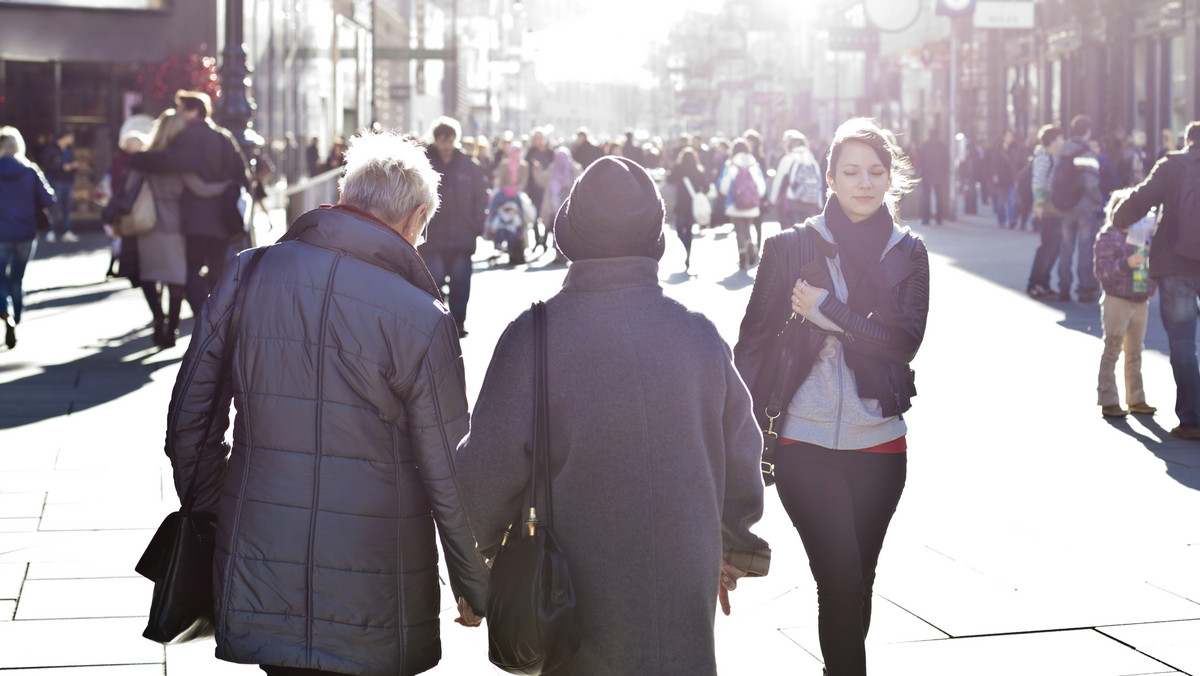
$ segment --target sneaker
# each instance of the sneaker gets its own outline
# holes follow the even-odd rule
[[[79,237],[72,231],[67,231],[62,238],[63,242],[72,243],[79,241]]]
[[[1129,404],[1129,410],[1131,413],[1138,414],[1152,415],[1157,411],[1156,407],[1151,406],[1144,402],[1139,402],[1141,403]]]
[[[45,241],[48,243],[54,243],[57,241],[57,237],[56,232],[50,231],[45,234]]]
[[[1102,406],[1102,415],[1111,418],[1122,418],[1128,415],[1129,411],[1120,407],[1119,405]]]
[[[1200,440],[1200,428],[1193,428],[1178,426],[1170,430],[1169,434],[1177,438],[1189,440]]]
[[[1054,297],[1058,295],[1055,291],[1045,286],[1038,284],[1030,286],[1027,290],[1027,294],[1032,298],[1037,299],[1042,299]]]
[[[5,344],[8,349],[13,349],[17,342],[15,330],[15,321],[10,317],[6,315],[3,319],[5,327]]]

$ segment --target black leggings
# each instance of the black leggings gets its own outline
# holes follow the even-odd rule
[[[776,453],[776,485],[782,503],[802,539],[818,589],[820,643],[828,676],[861,676],[866,674],[865,638],[869,629],[875,569],[887,529],[901,496],[906,478],[907,453],[890,454],[831,450],[809,444],[800,443],[780,446]]]

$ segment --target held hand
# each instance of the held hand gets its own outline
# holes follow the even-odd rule
[[[1039,205],[1034,206],[1033,211],[1034,217],[1039,220],[1043,218],[1045,213],[1044,206],[1039,204]]]
[[[812,286],[802,279],[798,279],[793,289],[792,300],[792,310],[797,314],[803,317],[807,315],[819,300],[824,290],[818,287]]]
[[[1127,263],[1130,269],[1138,269],[1142,267],[1145,261],[1145,256],[1141,253],[1134,253],[1127,258]]]
[[[482,619],[475,615],[470,606],[462,596],[458,600],[458,606],[459,616],[455,620],[456,623],[468,627],[476,627],[480,626]]]
[[[722,566],[721,578],[718,590],[718,598],[723,614],[729,616],[731,608],[728,595],[729,591],[736,589],[737,585],[737,580],[744,576],[745,572],[727,563],[723,563]]]

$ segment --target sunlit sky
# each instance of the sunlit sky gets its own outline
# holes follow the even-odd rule
[[[590,3],[585,13],[526,36],[527,44],[532,51],[539,79],[552,81],[577,80],[592,82],[627,81],[643,81],[647,78],[644,67],[651,42],[664,42],[671,26],[689,9],[713,13],[721,5],[720,0],[609,0],[602,3]]]

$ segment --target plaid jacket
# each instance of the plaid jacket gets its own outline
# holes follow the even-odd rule
[[[1136,251],[1136,247],[1126,242],[1126,233],[1107,225],[1098,235],[1094,249],[1094,267],[1095,275],[1105,293],[1135,302],[1145,302],[1156,292],[1157,281],[1147,277],[1148,286],[1146,292],[1133,292],[1133,270],[1128,266],[1127,258]],[[1148,244],[1146,254],[1148,261],[1149,251]]]

